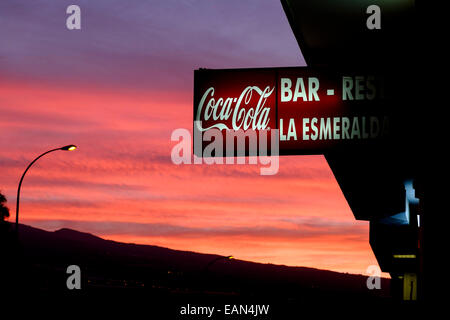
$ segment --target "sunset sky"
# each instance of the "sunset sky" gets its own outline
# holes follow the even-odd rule
[[[356,221],[323,156],[281,157],[278,175],[261,177],[258,165],[176,165],[171,162],[171,149],[176,143],[170,140],[172,131],[178,128],[192,129],[193,113],[193,70],[203,67],[214,68],[299,66],[306,65],[278,0],[229,1],[191,0],[139,1],[135,0],[33,0],[2,0],[0,4],[0,141],[0,191],[5,194],[14,220],[17,187],[21,174],[31,160],[44,151],[73,143],[79,147],[75,152],[55,152],[39,160],[28,173],[22,186],[20,219],[22,223],[48,230],[71,228],[114,240],[157,245],[176,249],[235,256],[239,259],[296,266],[305,266],[354,273],[364,273],[369,265],[377,264],[369,244],[368,222]],[[66,7],[74,3],[81,7],[82,30],[66,30]]]

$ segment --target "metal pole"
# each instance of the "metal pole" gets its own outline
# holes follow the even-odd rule
[[[33,160],[28,166],[24,172],[20,180],[18,187],[16,203],[16,214],[15,231],[17,236],[18,234],[19,214],[19,210],[20,194],[21,186],[25,175],[29,169],[38,159],[47,154],[54,151],[61,150],[63,149],[61,148],[56,148],[43,153]]]

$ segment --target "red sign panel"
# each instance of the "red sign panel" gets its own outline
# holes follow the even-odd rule
[[[373,73],[343,72],[303,67],[290,68],[230,69],[219,70],[205,69],[196,70],[194,77],[194,130],[203,135],[211,130],[221,131],[225,142],[227,132],[239,130],[245,133],[251,131],[257,132],[278,129],[279,149],[281,154],[320,154],[330,150],[347,146],[364,145],[380,141],[387,135],[389,120],[381,77]],[[203,141],[201,151],[208,144]],[[194,150],[196,142],[194,138]]]

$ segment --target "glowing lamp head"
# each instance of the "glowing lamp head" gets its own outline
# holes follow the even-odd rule
[[[227,258],[231,260],[232,259],[234,259],[234,256],[227,256]]]
[[[59,149],[61,149],[62,150],[69,151],[73,151],[78,147],[74,145],[68,145],[63,147]]]

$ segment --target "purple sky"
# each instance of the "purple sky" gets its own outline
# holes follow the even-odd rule
[[[0,131],[0,167],[2,171],[0,190],[8,197],[8,205],[13,213],[18,180],[29,161],[45,150],[73,143],[80,147],[74,153],[56,152],[39,160],[25,178],[21,195],[21,222],[49,230],[67,227],[119,241],[153,244],[178,249],[235,256],[245,260],[315,267],[363,274],[368,265],[376,263],[368,242],[368,223],[355,220],[323,156],[281,157],[279,174],[272,176],[260,176],[256,166],[176,166],[169,159],[174,143],[170,140],[171,132],[178,128],[192,128],[193,70],[200,68],[274,67],[305,65],[302,56],[279,1],[275,0],[184,0],[0,0]],[[74,3],[81,7],[82,31],[66,30],[66,7]]]
[[[305,65],[279,1],[259,0],[234,1],[190,0],[141,1],[137,0],[80,0],[76,1],[32,0],[2,0],[0,4],[0,36],[3,44],[0,48],[0,77],[12,77],[32,80],[66,82],[84,86],[92,83],[124,87],[192,91],[192,71],[198,67],[215,68],[260,67]],[[77,4],[81,7],[82,31],[70,31],[65,28],[66,9],[69,4]]]

